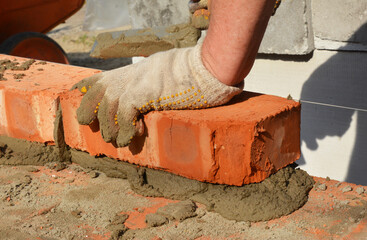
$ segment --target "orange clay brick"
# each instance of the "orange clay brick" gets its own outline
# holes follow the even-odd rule
[[[209,109],[196,110],[151,112],[144,117],[146,128],[145,136],[134,138],[130,146],[123,148],[116,148],[110,143],[105,143],[100,134],[97,123],[90,126],[80,126],[76,119],[76,110],[80,103],[82,96],[78,91],[64,93],[61,97],[65,140],[70,147],[88,152],[92,155],[103,155],[135,164],[168,171],[188,178],[206,182],[235,185],[241,185],[261,181],[281,168],[297,160],[300,155],[300,104],[283,98],[246,92],[239,96],[228,105]]]
[[[77,67],[47,62],[35,61],[28,70],[13,70],[7,69],[0,72],[3,76],[0,81],[0,135],[32,141],[53,143],[54,139],[53,135],[54,123],[59,100],[59,95],[63,92],[68,91],[74,83],[84,78],[99,72],[98,70]],[[14,62],[19,62],[19,66],[28,59],[0,54],[0,61],[8,59]],[[2,66],[7,65],[3,62]]]
[[[3,77],[8,80],[0,81],[0,135],[33,141],[54,143],[53,131],[55,116],[59,101],[62,105],[65,140],[70,147],[88,152],[92,155],[105,155],[117,159],[140,165],[167,171],[189,178],[207,182],[235,185],[241,185],[261,181],[281,168],[298,159],[300,155],[300,105],[296,102],[273,96],[248,93],[244,93],[229,105],[215,108],[192,111],[179,111],[151,112],[144,117],[147,133],[143,136],[134,138],[129,147],[121,148],[116,148],[112,145],[103,141],[98,128],[98,123],[91,126],[80,126],[76,119],[76,110],[83,96],[77,91],[68,91],[73,84],[88,76],[95,74],[98,70],[83,68],[51,63],[41,64],[37,61],[26,71],[5,70]],[[8,59],[17,61],[21,63],[27,59],[0,55],[0,60]],[[17,80],[15,74],[25,74]]]

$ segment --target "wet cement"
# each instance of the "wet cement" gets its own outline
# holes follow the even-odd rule
[[[227,219],[242,221],[264,221],[280,217],[289,214],[303,206],[307,201],[309,192],[312,188],[314,181],[305,171],[289,166],[280,170],[260,183],[250,184],[239,187],[233,186],[205,183],[189,179],[163,171],[138,166],[106,157],[94,157],[85,152],[72,149],[66,152],[59,145],[51,146],[46,144],[11,138],[6,136],[0,136],[0,164],[9,165],[44,165],[51,162],[64,162],[71,158],[72,161],[84,167],[104,172],[109,177],[128,179],[131,189],[137,193],[149,197],[162,197],[180,200],[190,200],[204,204],[209,211],[217,212]],[[185,210],[181,218],[178,212],[174,218],[183,219],[186,213],[195,212]],[[169,214],[160,214],[167,218]]]
[[[163,207],[159,208],[155,214],[158,215],[163,216],[170,220],[176,220],[181,222],[188,218],[194,217],[197,215],[196,212],[197,207],[195,203],[191,200],[187,200],[175,203],[170,203]]]
[[[101,58],[113,58],[126,57],[143,56],[147,57],[157,52],[164,51],[174,48],[181,48],[195,46],[200,36],[200,31],[189,24],[180,24],[167,27],[163,27],[129,30],[121,32],[104,33],[97,35],[96,43],[92,50],[91,55],[92,57]]]
[[[8,59],[2,59],[4,60],[0,60],[0,73],[2,73],[6,71],[7,70],[15,70],[24,71],[29,69],[30,67],[35,61],[36,60],[32,59],[22,62],[21,64],[15,60],[13,61],[12,61]]]
[[[163,171],[140,167],[105,157],[95,157],[91,156],[87,153],[71,149],[72,161],[86,167],[105,172],[107,176],[127,178],[130,183],[132,189],[139,194],[150,197],[163,197],[173,199],[184,200],[189,199],[206,205],[208,210],[216,212],[220,214],[225,218],[239,221],[264,221],[280,217],[289,214],[303,206],[307,201],[308,197],[308,193],[312,188],[314,181],[305,171],[289,166],[279,171],[260,183],[245,185],[240,187],[205,183],[189,179]]]
[[[7,165],[43,165],[49,162],[57,162],[64,161],[59,148],[55,146],[51,145],[47,145],[46,143],[30,142],[26,140],[18,139],[0,135],[0,164]]]
[[[21,71],[25,71],[29,69],[30,67],[35,61],[36,60],[32,59],[22,62],[21,64],[15,60],[13,61],[12,61],[8,59],[2,59],[4,60],[0,60],[0,81],[7,81],[7,78],[4,77],[4,72],[7,70]],[[13,74],[14,79],[19,82],[21,78],[22,79],[26,75],[22,73],[18,73],[20,74]]]
[[[57,110],[54,125],[54,134],[55,143],[45,143],[33,142],[21,139],[12,138],[4,135],[0,135],[0,164],[7,165],[44,165],[53,162],[57,163],[59,162],[70,163],[71,156],[70,155],[69,148],[66,144],[64,140],[64,135],[62,119],[61,107]]]

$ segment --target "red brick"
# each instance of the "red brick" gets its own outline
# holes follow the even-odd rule
[[[189,178],[208,182],[225,184],[238,185],[261,181],[277,170],[295,161],[300,155],[300,105],[296,102],[273,96],[245,93],[229,105],[215,108],[193,111],[178,111],[152,112],[146,115],[144,119],[147,129],[145,136],[134,138],[129,147],[123,148],[116,148],[112,145],[104,142],[98,130],[98,126],[80,126],[76,119],[76,111],[82,96],[78,91],[68,91],[75,82],[100,71],[96,70],[51,63],[43,65],[33,63],[28,71],[17,71],[5,70],[5,77],[9,80],[0,82],[0,135],[40,142],[54,142],[53,133],[55,115],[59,101],[61,101],[66,142],[70,147],[88,152],[92,155],[103,155],[141,165],[164,170]],[[27,75],[19,82],[15,81],[13,74],[23,73]],[[15,58],[10,56],[0,55],[0,59]],[[20,62],[27,60],[22,58],[16,58]]]
[[[6,70],[3,75],[8,81],[0,81],[0,135],[7,135],[7,136],[31,141],[46,142],[54,142],[53,134],[54,122],[59,100],[59,95],[63,92],[68,91],[74,83],[88,76],[95,74],[99,70],[76,67],[54,63],[40,64],[37,60],[28,70],[22,71]],[[0,60],[11,59],[21,63],[29,59],[4,55],[0,55]],[[25,74],[20,81],[16,81],[13,74]]]
[[[104,142],[96,126],[80,126],[76,119],[76,110],[81,100],[82,96],[77,90],[61,95],[61,102],[66,143],[73,148],[89,152],[92,155],[106,155],[113,158],[148,167],[165,170],[185,177],[201,181],[224,184],[239,185],[262,181],[272,173],[298,159],[300,155],[300,104],[283,98],[245,92],[229,105],[208,109],[192,111],[175,111],[151,112],[144,117],[144,121],[147,127],[147,136],[134,139],[128,148],[115,148],[112,144]]]

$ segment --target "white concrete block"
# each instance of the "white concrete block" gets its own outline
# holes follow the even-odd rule
[[[147,1],[143,0],[128,0],[129,4],[130,20],[133,29],[140,28],[152,27],[163,26],[167,26],[176,24],[185,23],[189,22],[191,16],[188,7],[188,0],[151,0]]]
[[[363,0],[312,0],[312,18],[315,37],[326,40],[338,41],[342,42],[344,41],[357,43],[361,43],[367,45],[367,1]]]
[[[271,18],[263,40],[259,50],[260,53],[280,54],[301,55],[309,53],[314,49],[311,19],[311,13],[310,0],[286,0],[282,2],[275,15]]]

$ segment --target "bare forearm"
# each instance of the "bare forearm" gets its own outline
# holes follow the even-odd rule
[[[243,81],[252,67],[274,6],[275,0],[234,0],[230,1],[222,0],[216,0],[211,2],[211,17],[208,32],[202,48],[202,59],[205,66],[214,76],[222,82],[228,85],[235,85]]]

